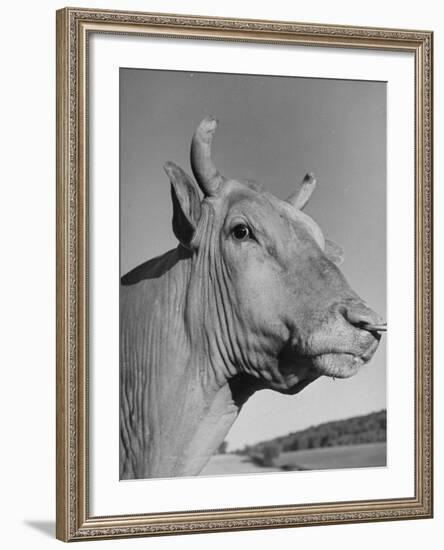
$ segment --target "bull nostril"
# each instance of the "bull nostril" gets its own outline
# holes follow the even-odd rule
[[[385,323],[371,323],[363,322],[355,325],[356,327],[369,332],[386,332],[387,330],[387,324]]]
[[[371,332],[383,332],[387,330],[386,325],[378,315],[362,303],[357,303],[347,307],[343,306],[340,307],[340,312],[348,322],[357,328]]]

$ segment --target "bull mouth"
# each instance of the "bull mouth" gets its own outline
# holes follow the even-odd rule
[[[279,370],[282,377],[283,384],[283,388],[276,388],[284,393],[294,394],[299,392],[310,383],[321,376],[325,376],[333,378],[349,378],[355,375],[361,368],[365,364],[372,358],[379,344],[380,336],[375,334],[371,341],[365,349],[356,352],[330,349],[325,351],[314,354],[300,355],[295,356],[287,349],[280,359]]]
[[[363,353],[358,354],[347,352],[331,352],[315,355],[312,359],[312,363],[315,370],[321,375],[337,378],[348,378],[354,376],[360,369],[364,365],[372,358],[379,344],[380,338],[376,337]]]
[[[366,362],[362,357],[347,353],[330,353],[317,356],[313,359],[313,366],[320,375],[336,378],[348,378],[354,376]]]

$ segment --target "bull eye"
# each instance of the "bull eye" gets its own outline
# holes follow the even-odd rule
[[[250,236],[250,231],[248,227],[246,225],[242,224],[238,224],[233,228],[232,233],[235,239],[239,241],[243,241],[247,240]]]

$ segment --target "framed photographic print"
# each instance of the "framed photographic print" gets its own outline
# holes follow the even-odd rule
[[[57,537],[65,541],[103,538],[268,528],[432,517],[432,32],[67,8],[57,11]]]

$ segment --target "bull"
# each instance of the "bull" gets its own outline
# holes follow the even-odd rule
[[[326,239],[317,223],[302,211],[315,187],[315,179],[310,173],[287,200],[279,200],[256,182],[228,179],[219,173],[211,158],[211,145],[218,122],[209,116],[199,124],[191,142],[191,166],[195,180],[171,161],[164,166],[170,182],[173,212],[172,227],[179,244],[176,248],[135,268],[121,278],[120,413],[120,479],[197,475],[223,440],[247,399],[258,390],[269,389],[286,394],[296,394],[321,376],[344,378],[354,375],[375,353],[384,327],[381,319],[350,287],[339,268],[343,254],[339,246]]]

